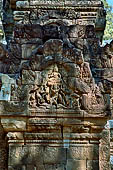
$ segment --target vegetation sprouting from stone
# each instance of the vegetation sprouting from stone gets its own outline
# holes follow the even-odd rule
[[[102,0],[104,4],[105,9],[107,13],[106,18],[106,28],[104,32],[104,35],[103,40],[109,40],[113,39],[113,7],[108,4],[107,0]]]

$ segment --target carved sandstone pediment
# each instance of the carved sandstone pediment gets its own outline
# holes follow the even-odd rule
[[[102,112],[109,108],[109,102],[106,103],[106,97],[109,98],[109,95],[107,96],[103,94],[101,86],[96,84],[92,76],[91,70],[88,62],[84,62],[82,52],[77,49],[78,48],[67,47],[68,49],[68,54],[65,53],[65,45],[62,40],[58,39],[51,39],[47,41],[43,44],[42,55],[37,54],[37,51],[30,53],[34,55],[32,55],[29,62],[23,63],[22,70],[22,84],[29,84],[29,108],[34,110],[53,109],[59,109],[86,110],[96,112]],[[71,49],[71,54],[69,51]]]

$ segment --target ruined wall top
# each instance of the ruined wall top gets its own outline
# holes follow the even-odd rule
[[[31,0],[21,1],[15,0],[17,1],[12,0],[8,1],[9,0],[4,0],[3,3],[3,22],[4,28],[6,35],[6,39],[11,39],[13,32],[13,28],[15,24],[23,22],[35,23],[39,23],[38,19],[42,14],[43,19],[40,20],[43,21],[49,19],[58,19],[58,15],[61,15],[60,18],[66,21],[68,25],[72,25],[76,24],[81,25],[94,25],[96,33],[100,40],[101,42],[104,33],[105,25],[105,18],[106,14],[104,9],[103,4],[100,0],[94,0],[90,1],[86,0],[83,1],[79,0],[59,0],[61,1],[53,0],[36,0],[38,1]],[[57,10],[56,14],[55,15],[55,10]],[[40,23],[43,24],[45,23]]]

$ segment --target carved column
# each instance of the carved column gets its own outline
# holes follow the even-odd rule
[[[111,170],[110,163],[110,129],[108,128],[109,129],[104,129],[102,133],[102,137],[100,141],[99,148],[99,170]]]

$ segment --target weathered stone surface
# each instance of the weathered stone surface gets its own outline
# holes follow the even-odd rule
[[[14,101],[7,102],[9,101],[4,101],[6,102],[2,103],[3,105],[3,109],[4,107],[2,114],[3,116],[3,114],[8,115],[17,115],[18,114],[23,115],[27,115],[28,113],[28,102],[24,102]]]
[[[112,114],[113,110],[113,41],[108,45],[100,46],[103,35],[105,26],[105,11],[102,2],[99,0],[87,1],[89,0],[80,1],[82,0],[48,1],[42,0],[32,1],[26,1],[16,0],[16,2],[7,0],[3,0],[3,26],[7,45],[0,44],[0,116],[1,120],[0,147],[0,170],[110,170],[110,137],[109,130],[105,125],[107,121]],[[112,139],[112,131],[111,136]]]
[[[26,120],[21,119],[17,118],[17,119],[12,118],[8,119],[10,118],[4,118],[6,119],[2,119],[1,122],[6,132],[7,131],[25,131],[26,129]]]
[[[64,148],[59,148],[55,147],[57,148],[53,147],[55,148],[50,147],[46,147],[48,148],[45,148],[44,153],[44,163],[48,164],[57,163],[62,163],[60,162],[64,163],[63,162],[65,163],[66,159],[66,149]]]
[[[24,44],[22,44],[22,58],[24,59],[28,59],[32,56],[34,52],[38,52],[36,51],[40,49],[37,48],[41,45],[42,45],[42,40],[38,38],[36,38],[30,41],[28,41]]]
[[[7,133],[7,137],[10,141],[12,139],[15,140],[13,139],[19,140],[17,139],[22,140],[23,138],[23,133],[21,132],[9,132]]]
[[[19,146],[11,145],[9,149],[10,149],[9,154],[9,164],[10,166],[25,165],[42,165],[43,161],[43,148],[40,146],[33,145],[35,146],[25,145],[27,146],[21,145]]]
[[[90,160],[98,160],[99,158],[99,149],[98,145],[94,144],[96,145],[87,145],[87,148],[84,144],[83,146],[78,145],[77,147],[72,147],[68,150],[68,154],[67,155],[68,159],[72,159],[83,160],[87,160],[85,159]]]
[[[70,160],[72,159],[68,160],[66,168],[69,170],[82,170],[80,169],[85,170],[86,170],[86,160]]]
[[[87,170],[99,170],[99,161],[97,160],[87,160]]]
[[[49,165],[45,164],[44,168],[45,166],[45,169],[50,170],[54,170],[52,169],[57,170],[64,170],[65,169],[65,165],[63,164],[55,164]]]
[[[99,150],[99,157],[100,165],[99,163],[100,167],[99,165],[100,170],[103,169],[101,170],[105,170],[110,169],[110,133],[109,129],[105,129],[107,130],[103,130],[102,137],[100,141]]]

